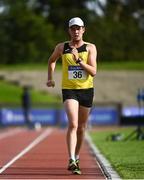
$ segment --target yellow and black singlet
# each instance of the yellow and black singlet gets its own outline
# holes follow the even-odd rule
[[[70,47],[68,42],[67,41],[64,45],[64,48],[62,56],[62,89],[84,89],[93,88],[93,77],[89,74],[78,64],[74,61],[73,56],[71,52],[72,48]],[[88,57],[88,52],[86,48],[87,44],[85,42],[81,47],[77,48],[79,56],[83,61],[85,63],[87,63]]]

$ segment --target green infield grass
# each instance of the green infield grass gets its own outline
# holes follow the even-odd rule
[[[23,89],[20,87],[4,81],[2,80],[0,80],[0,103],[1,105],[6,104],[19,105],[17,106],[21,105],[21,98]],[[48,105],[52,103],[59,103],[61,101],[59,97],[54,96],[47,94],[49,93],[44,93],[37,91],[33,89],[31,89],[30,92],[32,103],[34,105],[41,105],[43,104]]]
[[[47,70],[47,63],[43,64],[45,63],[36,63],[38,64],[34,63],[28,63],[26,64],[16,64],[8,65],[0,64],[0,70],[7,70],[12,71],[27,70],[29,71],[38,70],[40,71]],[[61,69],[61,64],[59,63],[57,63],[56,67],[56,71],[58,69]]]
[[[126,179],[144,179],[144,140],[137,140],[134,136],[133,139],[128,139],[127,141],[123,140],[136,128],[132,127],[126,128],[121,128],[116,130],[94,131],[90,132],[90,136],[91,136],[94,143],[102,153],[109,161],[114,169],[117,171],[121,178]],[[119,132],[122,138],[118,141],[114,141],[110,140],[112,138],[110,138],[112,134],[117,134]]]
[[[97,60],[98,68],[100,70],[139,70],[143,71],[144,69],[144,61],[118,61],[110,62],[112,61],[102,62],[101,60]],[[3,70],[15,70],[13,71],[18,70],[47,70],[47,63],[43,64],[45,63],[38,64],[34,63],[31,63],[27,64],[20,64],[8,65],[4,65],[0,64],[0,69]],[[61,61],[58,61],[56,68],[57,70],[61,70]]]

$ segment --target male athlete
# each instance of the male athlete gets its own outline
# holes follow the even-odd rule
[[[62,62],[62,93],[65,110],[67,114],[68,119],[67,142],[67,146],[68,150],[69,158],[68,170],[72,171],[73,174],[81,174],[81,171],[79,163],[81,161],[79,156],[82,143],[84,138],[84,134],[89,114],[91,107],[92,107],[94,91],[93,86],[93,78],[96,74],[97,70],[97,62],[96,64],[97,51],[95,45],[91,43],[83,41],[83,36],[85,29],[84,23],[81,18],[75,17],[69,20],[69,27],[68,31],[70,36],[70,40],[66,42],[60,43],[56,46],[53,52],[48,61],[48,76],[47,87],[54,87],[55,83],[53,78],[53,74],[55,69],[56,62],[61,56]]]

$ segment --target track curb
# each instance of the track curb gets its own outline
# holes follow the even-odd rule
[[[103,155],[96,146],[93,142],[88,133],[87,131],[86,136],[85,138],[89,145],[91,149],[94,156],[95,156],[98,163],[103,173],[106,178],[106,179],[121,180],[121,179],[117,172],[114,170],[109,162]]]

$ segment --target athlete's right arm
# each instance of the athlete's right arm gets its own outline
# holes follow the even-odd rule
[[[63,51],[63,45],[64,47],[63,43],[61,43],[57,45],[54,50],[50,57],[49,56],[48,63],[48,78],[47,83],[46,83],[48,87],[54,87],[55,85],[55,83],[53,79],[53,74],[55,69],[56,63],[56,62],[60,57]]]

